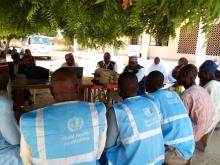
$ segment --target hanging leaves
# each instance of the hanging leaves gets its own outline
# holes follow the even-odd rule
[[[79,43],[88,47],[104,47],[108,45],[112,45],[116,47],[123,45],[119,38],[123,36],[137,36],[144,32],[144,31],[158,38],[162,39],[171,36],[175,37],[175,29],[184,23],[189,26],[193,26],[201,23],[204,31],[207,32],[212,28],[213,24],[220,22],[220,0],[172,0],[168,1],[164,0],[73,0],[11,0],[9,1],[0,1],[0,24],[1,28],[0,35],[12,32],[27,33],[35,31],[41,31],[46,29],[54,29],[59,28],[63,30],[65,37],[71,41],[76,37]]]

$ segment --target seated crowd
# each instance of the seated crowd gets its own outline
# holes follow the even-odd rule
[[[175,82],[171,88],[165,88],[164,86],[170,78],[160,62],[160,58],[156,57],[147,75],[145,77],[146,69],[139,64],[136,56],[129,57],[129,62],[120,75],[118,81],[118,93],[122,100],[114,103],[108,110],[104,103],[100,102],[88,103],[90,102],[79,101],[79,86],[76,75],[69,69],[65,66],[78,66],[72,54],[65,55],[66,62],[52,74],[51,81],[51,93],[55,100],[54,104],[23,114],[20,120],[20,131],[14,117],[12,105],[6,96],[7,86],[10,77],[6,74],[0,71],[0,90],[1,94],[0,99],[1,112],[0,119],[0,164],[9,165],[16,165],[20,164],[29,165],[34,164],[41,165],[45,164],[52,165],[88,164],[139,165],[149,164],[156,165],[166,164],[167,165],[182,165],[191,163],[195,148],[201,149],[200,143],[205,147],[207,143],[208,138],[204,142],[204,137],[208,137],[214,129],[220,120],[220,104],[219,100],[220,90],[220,83],[216,77],[218,67],[214,61],[206,60],[198,69],[195,65],[189,64],[187,59],[181,58],[178,65],[174,68],[171,74],[172,78]],[[117,72],[117,66],[115,62],[111,60],[110,54],[106,51],[103,61],[98,62],[97,68],[109,69]],[[13,74],[20,72],[19,63],[19,57],[15,54],[13,54],[14,65],[10,72],[13,80]],[[23,61],[29,65],[35,65],[35,61],[30,56],[30,52],[26,51],[27,59]],[[197,75],[200,79],[199,85],[196,84]],[[186,90],[181,90],[183,86]]]

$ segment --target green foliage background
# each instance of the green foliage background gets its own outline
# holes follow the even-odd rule
[[[9,36],[18,37],[26,35],[35,32],[54,33],[57,28],[62,29],[67,40],[72,41],[74,37],[77,38],[78,42],[84,46],[95,48],[100,47],[104,47],[108,45],[112,45],[116,48],[118,48],[124,44],[120,39],[120,37],[127,36],[137,36],[144,32],[148,33],[160,39],[168,38],[170,36],[175,37],[175,29],[184,23],[189,26],[193,26],[201,23],[202,28],[205,32],[209,31],[213,24],[218,23],[220,14],[220,0],[133,0],[132,5],[125,9],[122,6],[123,0],[12,0],[8,1],[0,1],[0,37],[5,37]]]

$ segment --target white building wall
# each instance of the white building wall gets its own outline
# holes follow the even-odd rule
[[[205,51],[206,51],[204,34],[202,33],[201,32],[201,28],[199,31],[197,45],[196,50],[196,54],[187,54],[177,53],[180,33],[180,28],[176,29],[176,37],[174,38],[170,38],[169,41],[168,46],[150,46],[150,35],[144,33],[140,36],[140,40],[137,45],[130,45],[130,41],[129,37],[121,37],[125,44],[124,47],[118,50],[113,50],[113,47],[109,48],[109,47],[102,49],[94,50],[94,51],[103,53],[107,51],[109,51],[112,55],[116,55],[129,56],[129,54],[131,54],[132,47],[136,46],[138,48],[136,53],[135,53],[138,57],[141,52],[141,59],[144,60],[149,58],[153,58],[158,56],[162,59],[177,61],[178,61],[178,59],[182,57],[186,57],[191,63],[195,63],[198,65],[206,59],[216,59],[220,64],[220,56],[207,56],[205,55]],[[123,63],[127,63],[127,60],[126,62]]]
[[[177,60],[181,57],[185,57],[190,61],[195,61],[195,54],[181,54],[177,53],[179,37],[180,35],[180,29],[179,27],[176,31],[176,37],[174,38],[170,38],[169,41],[168,46],[149,46],[148,56],[151,58],[157,57],[158,56],[163,59],[172,60]]]
[[[199,31],[196,52],[196,54],[183,54],[177,53],[178,48],[178,44],[180,33],[180,29],[179,27],[176,31],[176,37],[172,39],[171,37],[169,40],[169,42],[167,47],[165,46],[149,46],[148,51],[148,57],[153,58],[157,56],[161,57],[162,59],[173,60],[177,60],[181,57],[186,57],[189,61],[198,65],[200,65],[204,60],[208,59],[215,60],[213,59],[217,60],[218,63],[220,63],[220,56],[211,56],[205,55],[206,49],[206,39],[201,29]]]

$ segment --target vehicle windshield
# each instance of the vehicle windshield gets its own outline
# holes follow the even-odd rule
[[[39,44],[50,45],[51,43],[50,39],[49,38],[41,37],[32,37],[31,40],[31,44]]]

